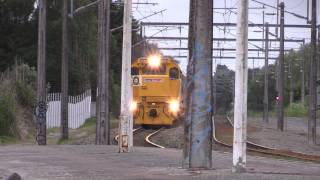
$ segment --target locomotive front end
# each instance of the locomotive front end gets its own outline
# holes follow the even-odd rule
[[[144,125],[172,125],[181,113],[181,98],[180,100],[181,92],[181,73],[178,65],[170,58],[164,58],[154,55],[147,58],[139,58],[132,66],[132,79],[133,97],[134,101],[132,104],[135,124]]]

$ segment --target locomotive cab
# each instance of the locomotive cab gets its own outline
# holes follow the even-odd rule
[[[172,125],[174,121],[178,118],[181,113],[182,104],[181,103],[181,72],[177,63],[171,57],[149,56],[151,57],[137,59],[132,65],[131,73],[132,75],[133,100],[132,105],[133,116],[135,124],[144,125]]]

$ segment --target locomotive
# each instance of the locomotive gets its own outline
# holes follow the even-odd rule
[[[179,66],[173,58],[169,57],[163,57],[159,55],[152,55],[146,58],[142,57],[134,61],[131,67],[133,100],[130,107],[133,113],[134,125],[153,126],[172,126],[182,114],[182,96],[181,98],[182,91],[181,80],[182,74]]]

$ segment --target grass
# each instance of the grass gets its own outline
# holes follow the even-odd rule
[[[96,129],[96,118],[91,118],[87,119],[83,125],[82,125],[77,129],[69,129],[69,139],[61,140],[60,139],[60,128],[51,128],[47,130],[47,140],[48,144],[60,144],[58,145],[67,144],[76,144],[83,139],[85,139],[89,137],[95,137]],[[118,126],[118,120],[114,118],[113,117],[110,121],[110,129],[117,128]]]
[[[308,112],[308,110],[306,106],[302,104],[296,103],[294,103],[289,106],[285,108],[285,116],[290,117],[306,117]]]
[[[15,144],[19,141],[16,137],[12,136],[0,136],[0,145],[2,145]]]
[[[285,117],[306,117],[308,112],[308,110],[306,106],[302,104],[296,103],[294,103],[290,105],[286,107],[285,106],[284,113]],[[263,112],[261,111],[254,111],[248,110],[248,117],[261,117],[263,116]],[[276,117],[277,112],[275,111],[277,110],[271,110],[273,111],[269,111],[269,116],[272,117]]]
[[[88,127],[93,126],[96,124],[96,118],[94,117],[92,118],[90,118],[86,120],[84,124],[80,126],[80,128],[84,128]]]

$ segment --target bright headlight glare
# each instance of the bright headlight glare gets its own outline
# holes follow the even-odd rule
[[[153,55],[149,56],[147,60],[148,60],[148,65],[151,67],[155,68],[159,67],[161,63],[161,59],[160,56],[156,55]]]
[[[173,100],[169,102],[169,110],[172,112],[178,112],[179,110],[179,102],[177,100]]]
[[[130,111],[132,111],[132,112],[136,110],[137,108],[137,102],[136,101],[132,101],[130,104]]]

